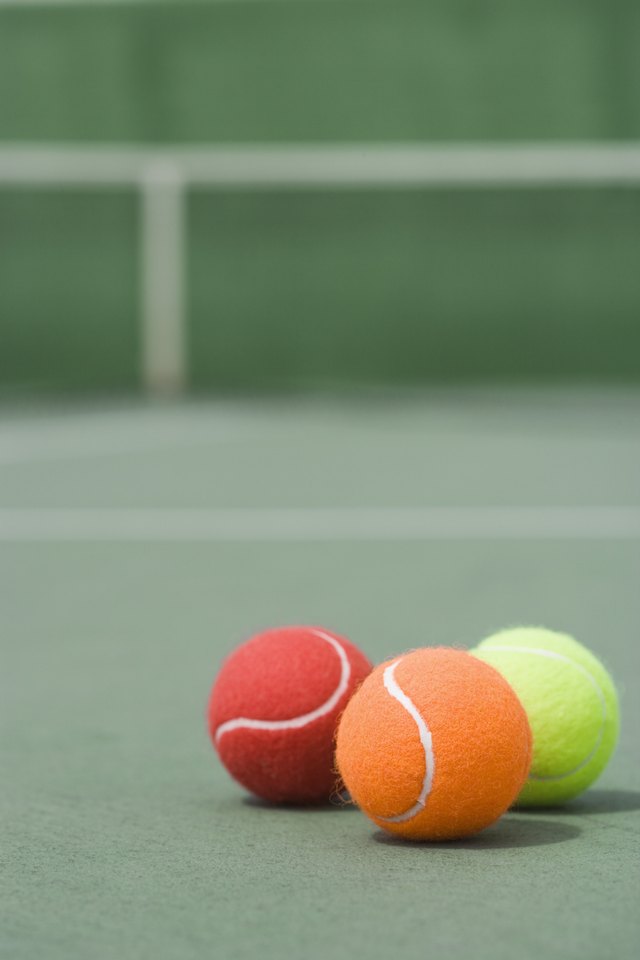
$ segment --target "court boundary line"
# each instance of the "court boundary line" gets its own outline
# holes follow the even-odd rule
[[[639,507],[520,507],[238,508],[184,509],[178,508],[70,508],[0,508],[0,542],[157,542],[266,543],[460,541],[471,540],[555,540],[568,541],[601,540],[635,541],[640,539],[640,511]]]

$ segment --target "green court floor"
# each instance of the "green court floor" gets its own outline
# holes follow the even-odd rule
[[[2,877],[0,955],[9,959],[174,958],[351,960],[355,957],[620,960],[637,956],[640,831],[640,768],[636,738],[640,727],[640,391],[480,390],[334,399],[264,399],[159,405],[123,402],[90,407],[7,407],[0,414],[0,569]],[[623,732],[618,751],[596,788],[562,811],[513,813],[473,840],[437,845],[404,844],[380,833],[353,808],[273,809],[247,798],[218,765],[204,729],[204,702],[221,659],[233,646],[262,626],[296,622],[320,624],[345,633],[377,660],[417,645],[472,645],[493,629],[516,623],[539,623],[573,632],[605,660],[620,684]]]

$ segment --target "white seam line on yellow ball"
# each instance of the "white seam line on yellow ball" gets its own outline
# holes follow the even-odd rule
[[[595,690],[601,705],[602,713],[602,722],[594,746],[588,755],[576,767],[569,771],[561,774],[550,776],[540,776],[530,773],[528,778],[528,782],[559,782],[572,776],[584,769],[591,761],[598,751],[602,741],[607,717],[607,711],[606,700],[601,687],[593,676],[585,667],[565,656],[552,651],[524,646],[498,645],[481,646],[481,650],[491,650],[495,651],[534,654],[567,663],[586,677]]]
[[[390,823],[400,823],[410,820],[424,809],[427,798],[431,791],[435,766],[435,760],[433,752],[432,735],[425,721],[412,701],[401,689],[394,677],[395,670],[402,658],[400,658],[389,665],[385,670],[383,676],[384,685],[389,694],[400,703],[416,723],[425,758],[425,772],[422,787],[416,802],[411,808],[400,814],[389,817],[377,817],[378,820]]]
[[[326,641],[335,649],[339,657],[341,665],[341,674],[337,687],[328,699],[320,706],[311,712],[288,719],[282,720],[264,720],[242,717],[238,717],[222,723],[215,732],[215,743],[225,734],[234,730],[245,728],[263,730],[288,730],[301,728],[319,719],[334,709],[347,689],[351,673],[351,666],[342,645],[333,637],[319,630],[312,630],[312,634]]]

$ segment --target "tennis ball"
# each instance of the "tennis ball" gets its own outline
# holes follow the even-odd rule
[[[601,774],[613,752],[619,732],[619,709],[616,691],[611,678],[599,660],[571,636],[541,628],[521,627],[500,632],[484,640],[472,653],[500,671],[513,687],[528,714],[533,736],[533,759],[528,779],[518,799],[520,806],[557,805],[581,793]]]
[[[371,670],[371,663],[355,646],[343,637],[323,629],[305,626],[288,626],[263,632],[253,637],[236,649],[224,662],[212,689],[208,710],[209,731],[220,759],[230,774],[249,791],[271,802],[310,803],[328,800],[336,784],[333,762],[334,741],[337,719],[356,687]]]
[[[444,648],[419,649],[382,664],[374,670],[351,699],[340,721],[337,738],[337,765],[348,791],[366,815],[385,830],[414,840],[443,840],[468,836],[491,824],[512,804],[527,776],[531,755],[531,735],[526,714],[515,693],[497,671],[463,651]]]

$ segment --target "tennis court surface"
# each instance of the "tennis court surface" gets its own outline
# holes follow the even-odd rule
[[[0,429],[0,515],[2,686],[3,956],[14,958],[281,957],[344,960],[354,957],[627,958],[637,956],[640,829],[639,703],[640,543],[640,392],[626,389],[523,389],[436,390],[398,395],[145,404],[4,408]],[[597,786],[564,810],[514,812],[473,840],[435,845],[410,844],[383,835],[353,808],[278,809],[247,798],[219,766],[204,729],[206,695],[224,655],[259,628],[286,623],[317,623],[351,636],[375,661],[414,646],[448,644],[469,647],[500,626],[537,622],[573,633],[603,658],[620,685],[623,735],[616,755]]]

